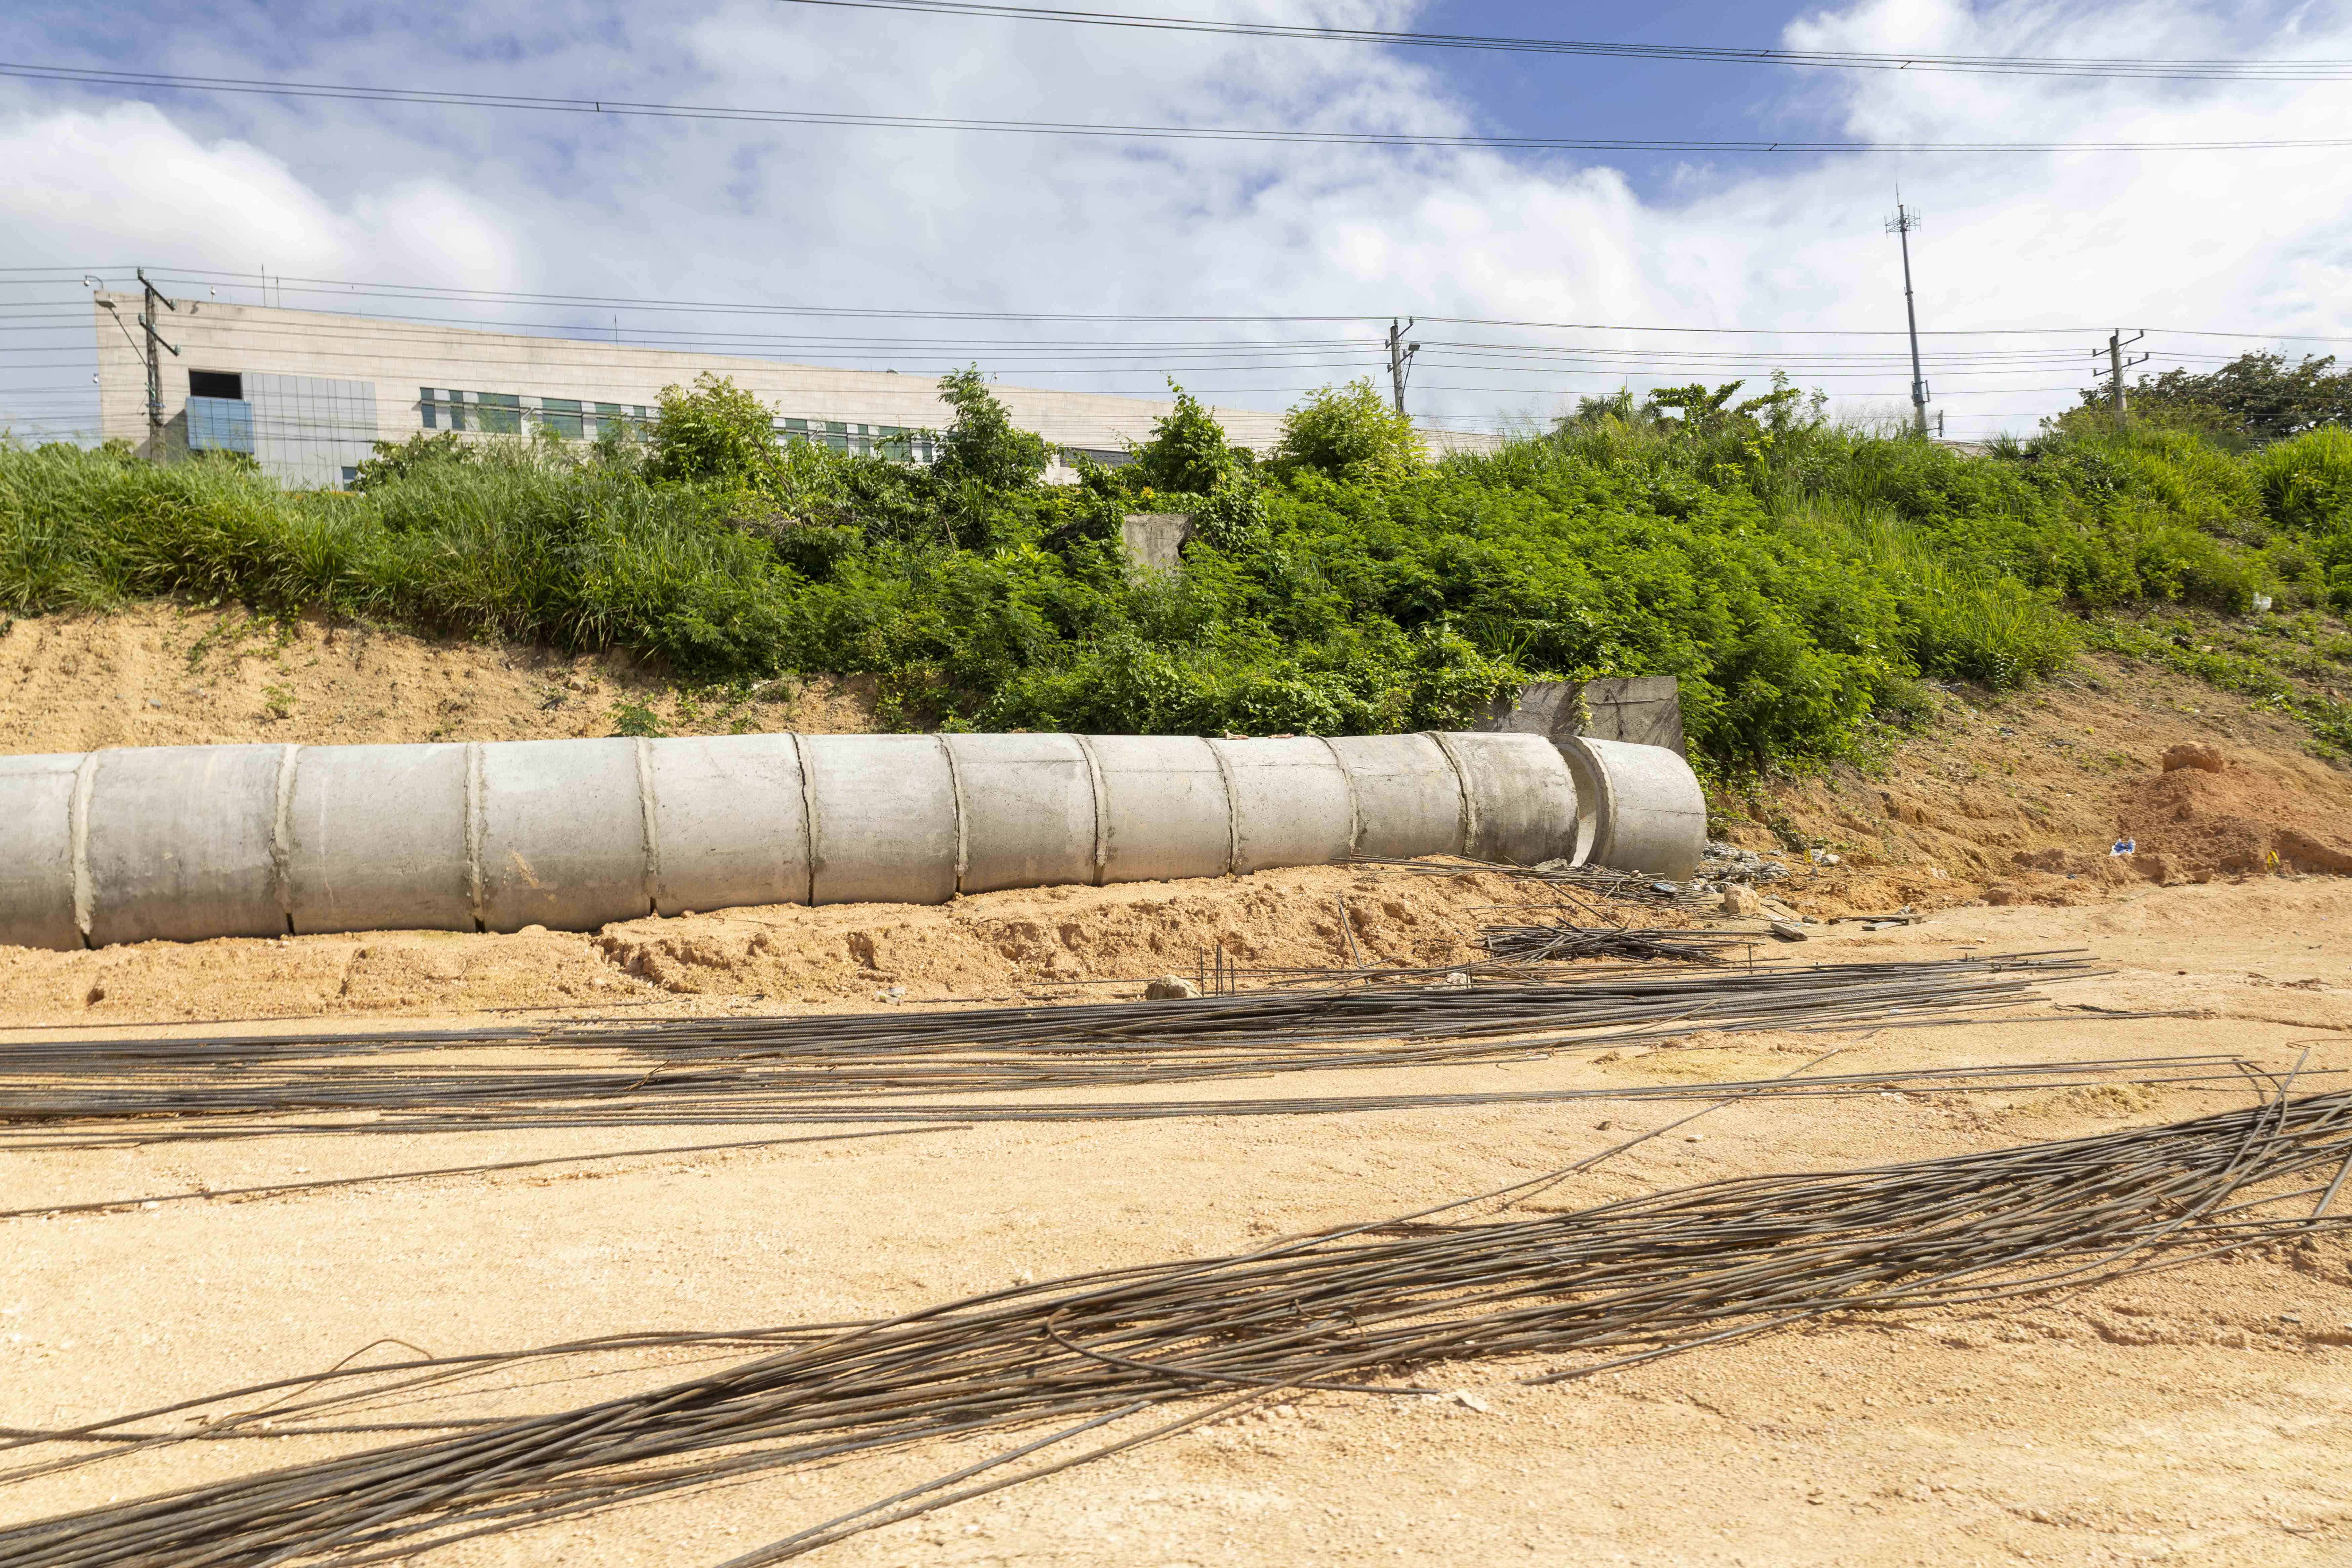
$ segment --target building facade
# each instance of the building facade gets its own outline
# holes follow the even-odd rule
[[[930,376],[784,363],[763,359],[677,353],[583,340],[518,334],[208,300],[183,300],[158,323],[176,353],[162,355],[163,452],[151,453],[144,361],[132,325],[143,308],[140,295],[100,293],[94,300],[102,433],[155,457],[218,449],[248,454],[282,483],[329,488],[347,485],[376,443],[446,430],[484,437],[548,432],[569,440],[593,440],[611,423],[647,420],[666,385],[689,385],[704,372],[728,376],[776,411],[777,436],[925,463],[932,456],[929,436],[952,419]],[[1042,436],[1056,450],[1118,463],[1173,406],[1167,401],[998,384],[991,387],[1016,425]],[[1281,415],[1219,407],[1213,411],[1234,442],[1264,452],[1279,441]],[[1487,447],[1493,438],[1433,432],[1423,437],[1442,450]]]

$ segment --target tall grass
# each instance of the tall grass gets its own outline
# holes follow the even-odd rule
[[[577,648],[625,644],[699,677],[770,671],[783,639],[777,597],[787,575],[757,541],[705,521],[691,489],[649,486],[625,473],[531,460],[526,452],[476,465],[434,468],[377,495],[283,490],[257,473],[205,461],[163,468],[52,445],[35,451],[0,451],[0,605],[21,613],[115,605],[165,594],[243,600],[261,608],[388,619],[462,634],[498,634]]]

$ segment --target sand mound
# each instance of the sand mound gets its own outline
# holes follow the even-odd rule
[[[1548,906],[1543,887],[1481,873],[1459,878],[1312,867],[1213,879],[1008,891],[957,900],[947,905],[776,906],[622,922],[587,935],[528,929],[511,935],[417,931],[128,945],[72,953],[0,948],[0,1027],[327,1015],[444,1015],[474,1009],[630,1005],[698,1011],[747,1000],[771,1010],[871,1005],[878,995],[911,1002],[1049,994],[1075,1001],[1140,996],[1145,980],[1171,973],[1190,977],[1223,946],[1227,965],[1258,969],[1347,965],[1451,966],[1476,960],[1475,932],[1496,907]]]
[[[2262,767],[2235,762],[2216,772],[2202,764],[2177,767],[2123,788],[2117,816],[2122,832],[2136,839],[2146,873],[2159,879],[2188,879],[2267,870],[2352,873],[2352,837],[2346,837],[2342,802],[2322,798],[2299,782]]]
[[[1874,773],[1843,765],[1715,805],[1728,818],[1729,837],[1748,847],[1833,851],[1835,865],[1792,856],[1798,875],[1774,889],[1796,908],[1815,915],[1851,915],[1970,903],[2085,905],[2159,883],[2268,872],[2352,872],[2352,771],[2312,754],[2309,733],[2290,717],[2160,669],[2089,656],[2070,675],[2028,693],[1948,692],[1932,730],[1905,740]],[[2117,837],[2136,838],[2139,852],[2126,859],[2107,854]]]

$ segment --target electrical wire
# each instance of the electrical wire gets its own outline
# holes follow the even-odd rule
[[[272,291],[350,298],[416,299],[596,309],[843,319],[1136,323],[1386,323],[1395,312],[1384,310],[1340,314],[1014,311],[940,308],[820,306],[740,301],[467,289],[454,286],[269,274],[267,280]],[[1461,316],[1423,312],[1418,316],[1422,323],[1554,331],[1648,332],[1686,335],[1903,339],[1906,329],[1716,326]],[[1921,339],[2105,335],[2113,322],[2086,325],[1920,329]],[[2151,333],[2230,339],[2352,343],[2352,335],[2154,327]],[[257,287],[255,272],[149,267],[148,276],[158,283]],[[87,269],[47,268],[48,277],[5,280],[16,287],[78,282]]]
[[[718,121],[736,124],[1020,135],[1120,141],[1394,148],[1432,151],[1602,152],[1691,152],[1721,154],[1758,154],[1880,152],[1984,153],[2322,151],[2352,147],[2352,137],[1976,142],[1864,141],[1848,139],[1743,139],[1561,137],[1082,122],[971,117],[891,115],[862,111],[736,108],[591,98],[569,98],[142,72],[0,61],[0,76],[146,92],[178,91],[686,121]]]
[[[1228,35],[1260,38],[1498,52],[1724,64],[2170,80],[2326,81],[2352,79],[2352,60],[2324,58],[2134,58],[1948,54],[1613,42],[1438,33],[1143,15],[1000,4],[985,0],[785,0],[798,5],[961,17],[1050,22],[1094,26]]]

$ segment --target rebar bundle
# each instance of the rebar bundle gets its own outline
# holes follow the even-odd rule
[[[1437,1392],[1407,1380],[1421,1367],[1474,1357],[1539,1358],[1524,1381],[1557,1382],[1824,1316],[1989,1302],[2103,1280],[2196,1252],[2220,1253],[2344,1225],[2326,1212],[2352,1163],[2352,1091],[2290,1098],[2284,1092],[2253,1107],[2168,1125],[1856,1171],[1737,1178],[1538,1218],[1433,1225],[1422,1215],[1223,1258],[1117,1269],[955,1301],[889,1320],[742,1335],[782,1347],[728,1368],[579,1408],[517,1418],[451,1422],[442,1434],[0,1530],[0,1563],[18,1568],[261,1564],[335,1553],[398,1554],[766,1469],[927,1441],[1043,1427],[1007,1452],[730,1561],[730,1568],[782,1561],[861,1531],[1028,1477],[1024,1458],[1172,1403],[1313,1389],[1391,1394]],[[341,1376],[373,1385],[272,1409],[280,1434],[452,1373],[448,1363],[424,1362]],[[1129,1447],[1227,1407],[1192,1411],[1076,1457]],[[212,1402],[194,1402],[53,1436],[86,1438]],[[2294,1188],[2294,1176],[2331,1170],[2333,1182]],[[624,1341],[535,1353],[573,1355]]]
[[[1520,964],[1597,959],[1641,962],[1665,961],[1716,966],[1729,963],[1727,953],[1740,947],[1753,948],[1755,939],[1743,933],[1670,929],[1645,929],[1619,926],[1583,926],[1564,921],[1532,923],[1492,924],[1480,927],[1479,944],[1492,959]]]
[[[1669,1039],[1705,1030],[1814,1030],[1943,1021],[2029,1002],[2037,979],[2078,977],[2089,967],[2075,954],[1615,977],[1573,984],[1264,993],[1187,1000],[940,1013],[668,1020],[455,1032],[48,1041],[0,1050],[0,1147],[52,1146],[63,1129],[123,1122],[134,1141],[310,1131],[882,1119],[888,1097],[1150,1086],[1291,1072],[1486,1061]],[[509,1065],[478,1058],[516,1046],[568,1055],[566,1065]],[[970,1108],[932,1108],[927,1119],[965,1118]]]
[[[1357,856],[1349,863],[1416,875],[1451,877],[1487,873],[1516,880],[1543,883],[1554,889],[1613,902],[1696,910],[1715,907],[1718,896],[1692,884],[1667,880],[1644,872],[1622,870],[1597,865],[1569,865],[1561,861],[1527,867],[1457,857],[1412,859]]]

